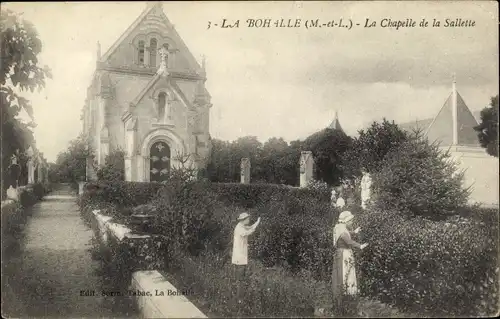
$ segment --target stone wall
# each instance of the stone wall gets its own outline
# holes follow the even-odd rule
[[[463,147],[459,148],[454,148],[450,149],[450,154],[456,162],[461,170],[465,171],[464,178],[464,187],[471,187],[471,194],[470,196],[471,202],[484,204],[489,206],[494,205],[498,206],[499,178],[499,163],[498,158],[489,155],[481,148],[468,148]]]

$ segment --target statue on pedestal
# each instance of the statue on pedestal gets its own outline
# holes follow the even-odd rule
[[[159,52],[161,59],[160,65],[158,70],[157,73],[163,76],[168,76],[169,74],[167,70],[168,66],[167,64],[168,62],[168,51],[166,47],[164,46],[162,46],[159,50]]]
[[[362,171],[363,175],[361,182],[361,205],[363,209],[366,209],[367,205],[370,200],[371,196],[371,193],[372,179],[369,173],[365,170]]]

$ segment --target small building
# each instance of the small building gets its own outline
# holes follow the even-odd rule
[[[477,133],[473,128],[479,124],[462,97],[458,92],[456,88],[456,82],[453,78],[452,91],[442,107],[433,120],[425,120],[401,125],[401,127],[407,130],[411,130],[416,128],[422,129],[430,142],[438,142],[442,151],[449,151],[451,156],[456,162],[461,170],[465,171],[464,183],[464,187],[471,187],[472,192],[470,197],[471,201],[488,205],[498,205],[498,164],[498,158],[488,155],[485,149],[480,146]]]
[[[172,167],[189,167],[197,170],[205,167],[210,154],[209,112],[211,107],[210,96],[205,87],[206,77],[205,62],[203,57],[201,65],[194,58],[165,14],[160,2],[147,4],[145,9],[105,54],[101,56],[101,49],[98,42],[96,68],[90,85],[87,91],[87,96],[83,110],[83,129],[90,142],[94,155],[93,159],[88,158],[87,169],[87,179],[92,180],[97,177],[93,168],[95,163],[99,166],[103,165],[108,154],[115,150],[125,151],[125,177],[127,181],[164,181]]]
[[[330,129],[336,130],[340,130],[340,131],[344,132],[344,131],[341,126],[339,120],[338,116],[338,112],[336,110],[334,113],[334,117],[332,121],[328,127]]]

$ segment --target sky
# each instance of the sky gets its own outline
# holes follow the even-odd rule
[[[203,54],[206,58],[207,80],[206,86],[212,97],[210,129],[213,138],[232,140],[248,135],[257,136],[262,143],[271,137],[282,137],[287,141],[301,139],[329,125],[337,111],[341,125],[349,136],[384,117],[400,123],[435,117],[451,92],[452,74],[456,73],[457,89],[471,110],[476,111],[488,105],[491,96],[498,94],[498,5],[496,1],[438,2],[411,1],[407,2],[350,2],[346,1],[318,2],[283,1],[277,2],[211,2],[163,2],[163,10],[194,56],[200,61]],[[82,130],[80,115],[95,66],[97,41],[101,43],[103,55],[147,6],[145,2],[39,2],[5,3],[1,7],[20,13],[36,27],[44,47],[38,61],[51,67],[53,77],[40,93],[23,94],[32,101],[36,126],[34,130],[37,146],[49,161],[53,161]],[[247,19],[302,20],[299,28],[249,28]],[[341,19],[361,24],[350,28],[304,28],[305,21],[318,19],[322,22]],[[413,19],[417,27],[397,28],[380,27],[382,18],[394,21]],[[475,21],[474,27],[444,27],[444,19],[458,19]],[[239,28],[220,28],[223,19],[233,23],[239,19]],[[367,18],[378,25],[370,28],[364,27]],[[418,27],[422,18],[430,22],[427,28]],[[442,22],[441,27],[431,27],[434,19]]]

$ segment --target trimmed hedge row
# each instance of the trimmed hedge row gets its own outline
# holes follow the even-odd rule
[[[179,249],[195,256],[207,251],[225,264],[230,262],[232,233],[239,213],[250,210],[253,220],[261,216],[261,224],[250,240],[250,258],[259,260],[266,267],[277,266],[298,274],[306,270],[314,279],[329,283],[333,250],[331,231],[339,212],[331,208],[327,194],[319,195],[308,190],[272,185],[217,184],[200,182],[184,182],[174,181],[161,187],[150,185],[149,194],[145,194],[146,185],[139,183],[117,184],[104,187],[106,191],[95,197],[100,200],[104,198],[114,203],[143,204],[156,193],[160,195],[151,203],[157,208],[154,229],[159,233],[169,235],[165,247]],[[451,217],[441,221],[432,221],[421,218],[407,218],[398,213],[378,212],[361,213],[354,209],[363,237],[357,240],[371,243],[357,258],[361,290],[363,294],[394,304],[404,310],[425,313],[463,315],[491,314],[492,307],[497,307],[498,297],[498,211],[475,207],[463,208],[455,213],[468,218]]]
[[[294,198],[299,201],[312,197],[316,198],[320,201],[329,201],[330,197],[330,193],[327,191],[305,188],[298,188],[285,185],[269,184],[252,184],[230,183],[212,183],[209,188],[216,194],[218,199],[225,203],[237,205],[246,208],[253,208],[271,200],[276,201],[282,200],[286,198]]]
[[[492,315],[498,311],[498,210],[473,207],[469,209],[470,218],[455,217],[442,221],[432,221],[421,218],[408,219],[397,213],[375,212],[359,214],[358,220],[365,240],[371,244],[362,254],[358,262],[358,268],[362,274],[361,289],[365,294],[379,297],[382,301],[394,304],[403,310],[424,312],[446,316],[465,316]]]
[[[160,183],[134,182],[117,181],[109,182],[103,181],[105,182],[90,182],[85,185],[85,191],[80,200],[81,205],[85,206],[86,204],[95,203],[103,204],[108,206],[113,205],[120,208],[129,208],[145,204],[151,201],[165,185]]]

